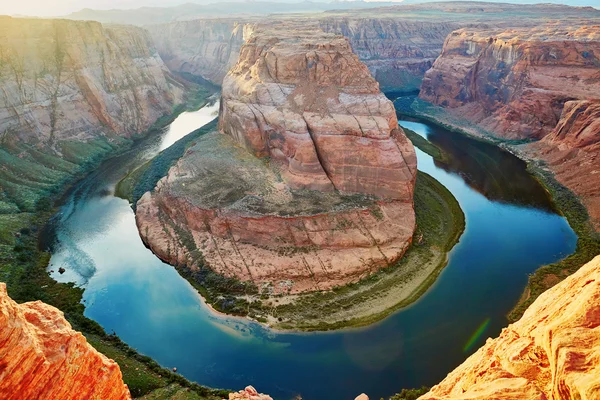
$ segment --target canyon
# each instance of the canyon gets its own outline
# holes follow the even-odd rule
[[[0,383],[0,397],[7,400],[81,399],[110,400],[122,400],[131,399],[128,387],[123,382],[119,366],[89,345],[82,334],[73,330],[61,311],[40,301],[17,304],[8,296],[5,283],[0,283]]]
[[[538,141],[524,148],[525,156],[544,160],[560,182],[575,192],[587,207],[596,229],[600,226],[599,189],[594,180],[588,178],[600,172],[598,161],[598,146],[600,135],[596,121],[598,96],[600,88],[600,28],[596,19],[588,23],[584,22],[576,24],[550,23],[531,28],[495,29],[491,30],[463,29],[454,32],[448,36],[441,55],[424,77],[420,98],[444,108],[451,114],[475,124],[491,135],[504,139]]]
[[[402,256],[410,244],[415,225],[412,197],[416,178],[416,159],[413,147],[399,127],[392,103],[380,92],[377,84],[343,37],[289,24],[254,26],[240,52],[240,59],[224,79],[219,120],[220,133],[209,133],[198,140],[157,185],[155,190],[144,195],[137,203],[136,221],[142,238],[157,255],[173,264],[186,265],[193,270],[201,270],[205,261],[217,273],[255,284],[266,293],[295,293],[328,289],[356,281],[383,267],[389,266]]]

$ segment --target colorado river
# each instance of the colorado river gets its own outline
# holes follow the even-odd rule
[[[163,263],[144,246],[138,235],[133,212],[128,202],[113,195],[115,185],[131,166],[135,157],[150,157],[213,117],[213,110],[208,105],[198,116],[182,115],[172,123],[162,142],[150,141],[126,154],[107,161],[71,190],[53,224],[51,269],[66,268],[65,275],[52,274],[58,280],[76,282],[84,287],[85,315],[97,321],[110,333],[114,332],[125,342],[169,368],[177,367],[177,371],[189,379],[211,387],[239,389],[249,384],[277,399],[290,399],[299,394],[307,400],[352,399],[363,391],[375,399],[393,394],[401,389],[436,383],[506,324],[505,315],[517,301],[527,281],[527,275],[542,265],[559,259],[574,251],[577,238],[564,218],[554,213],[544,190],[525,170],[525,163],[500,149],[421,122],[401,121],[402,125],[426,137],[453,156],[447,164],[435,163],[429,155],[417,150],[419,169],[430,174],[447,187],[458,200],[466,215],[466,231],[450,255],[449,262],[437,281],[420,300],[377,324],[358,330],[303,334],[273,332],[247,320],[217,316],[209,310],[195,290],[170,266]],[[192,123],[182,123],[184,117]]]

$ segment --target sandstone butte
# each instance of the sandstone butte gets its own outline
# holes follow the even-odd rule
[[[594,400],[600,398],[600,256],[598,256],[574,274],[544,293],[529,307],[520,320],[504,329],[498,338],[488,339],[487,343],[419,400],[483,400],[562,399]]]
[[[592,24],[566,25],[562,23],[549,23],[530,28],[519,28],[500,30],[460,29],[449,35],[441,55],[426,74],[420,94],[422,99],[447,108],[451,113],[467,119],[495,135],[507,139],[542,139],[524,150],[535,157],[545,160],[560,182],[578,194],[588,209],[596,229],[600,229],[600,126],[598,122],[600,94],[600,26],[597,18]]]
[[[205,261],[215,272],[245,281],[251,281],[273,293],[321,290],[355,281],[398,260],[410,245],[415,226],[412,196],[416,177],[416,158],[414,149],[399,127],[393,105],[382,93],[366,67],[351,50],[348,40],[340,36],[288,24],[247,27],[247,41],[241,48],[239,60],[224,79],[219,120],[220,133],[207,134],[197,141],[158,184],[154,191],[146,193],[137,204],[136,220],[143,240],[158,256],[175,265],[184,265],[196,272]]]
[[[40,301],[18,304],[8,297],[5,283],[0,283],[0,398],[4,400],[35,400],[80,399],[109,400],[131,399],[128,388],[123,382],[121,372],[117,364],[98,352],[88,344],[82,334],[73,330],[61,311]]]

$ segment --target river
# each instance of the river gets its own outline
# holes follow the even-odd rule
[[[367,328],[323,333],[277,333],[244,319],[223,317],[211,313],[195,290],[170,266],[160,261],[143,244],[138,235],[133,212],[127,201],[114,196],[115,183],[136,163],[148,158],[214,117],[215,104],[197,112],[181,115],[160,137],[146,140],[127,153],[107,161],[70,191],[51,226],[51,269],[66,268],[65,274],[52,273],[57,280],[75,282],[85,288],[83,298],[86,316],[97,321],[110,333],[115,333],[128,344],[168,368],[174,367],[188,379],[213,387],[240,389],[249,384],[277,399],[290,399],[299,394],[306,400],[352,399],[363,391],[375,400],[393,394],[401,389],[436,383],[506,324],[505,316],[518,299],[527,281],[527,275],[542,265],[560,259],[574,251],[577,238],[564,218],[554,213],[546,192],[525,170],[525,163],[499,148],[450,132],[423,122],[402,120],[400,124],[428,138],[452,156],[446,163],[434,162],[430,156],[417,150],[419,169],[435,177],[455,195],[466,215],[466,230],[449,257],[449,262],[437,281],[416,303]]]

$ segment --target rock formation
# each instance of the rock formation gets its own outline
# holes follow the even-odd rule
[[[274,400],[269,396],[258,392],[255,388],[251,386],[247,386],[244,390],[240,390],[239,392],[234,392],[229,394],[229,400]]]
[[[98,352],[87,343],[83,335],[73,330],[61,311],[39,301],[20,304],[15,303],[7,294],[5,284],[0,282],[0,398],[7,400],[28,400],[81,399],[108,400],[131,399],[128,388],[123,382],[121,372],[117,364]]]
[[[175,81],[152,46],[150,37],[144,29],[118,26],[104,27],[96,22],[81,22],[61,20],[27,19],[0,17],[0,81],[2,85],[0,96],[0,136],[4,141],[21,140],[32,144],[49,143],[54,151],[61,152],[57,142],[65,140],[87,141],[100,136],[118,135],[128,137],[143,132],[160,117],[171,111],[174,104],[183,102],[183,84]]]
[[[600,399],[600,255],[574,274],[541,295],[528,309],[520,320],[504,329],[497,339],[488,339],[487,343],[419,400],[464,399],[476,400],[499,399]]]
[[[196,270],[205,262],[218,273],[254,283],[276,293],[325,289],[355,281],[398,260],[411,242],[415,222],[412,199],[416,173],[416,159],[413,147],[398,126],[393,105],[379,91],[377,83],[350,49],[349,43],[343,37],[284,24],[280,26],[256,28],[242,49],[240,59],[224,80],[219,126],[224,134],[212,133],[201,138],[158,184],[154,192],[145,194],[138,203],[136,217],[141,237],[160,257],[175,264],[185,264]]]
[[[447,108],[456,114],[468,119],[498,136],[509,139],[539,139],[551,132],[557,124],[566,101],[577,99],[595,99],[600,89],[600,74],[598,67],[600,52],[600,28],[596,26],[566,26],[559,24],[549,24],[530,28],[499,30],[460,29],[447,37],[442,53],[424,79],[420,98]]]
[[[560,181],[580,196],[587,207],[596,227],[600,228],[599,190],[597,180],[589,178],[599,173],[598,95],[600,88],[600,25],[582,25],[566,26],[558,22],[530,28],[519,28],[504,30],[461,29],[452,33],[447,39],[442,53],[424,79],[420,97],[433,103],[447,108],[451,113],[467,119],[499,137],[510,139],[544,139],[528,148],[534,156],[545,160]]]
[[[565,104],[560,120],[555,129],[542,140],[529,146],[533,155],[546,161],[558,180],[579,195],[587,209],[597,230],[600,232],[600,100],[583,101],[570,101]]]

